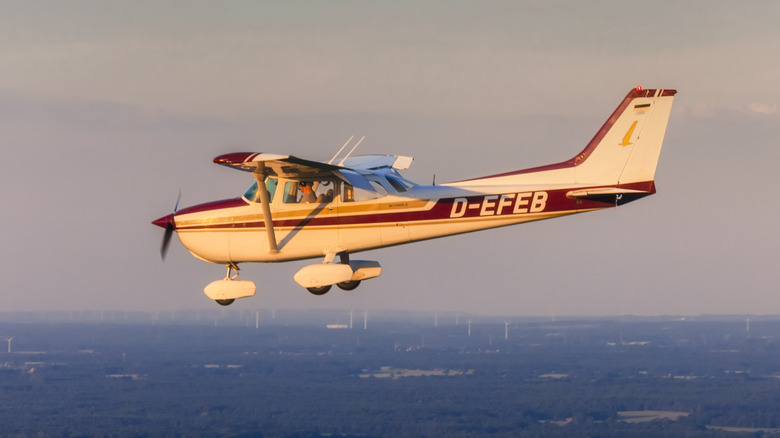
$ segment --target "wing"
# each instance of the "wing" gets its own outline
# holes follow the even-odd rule
[[[333,165],[321,162],[306,160],[290,155],[282,155],[262,153],[244,153],[233,153],[219,156],[214,159],[214,163],[253,173],[264,173],[272,176],[290,179],[297,179],[320,178],[330,176],[334,176],[354,186],[367,190],[374,191],[374,189],[365,177],[360,174],[357,170]]]
[[[354,157],[349,157],[342,163],[349,168],[358,169],[373,170],[383,168],[391,168],[400,170],[404,170],[409,168],[414,157],[386,155],[361,155]]]

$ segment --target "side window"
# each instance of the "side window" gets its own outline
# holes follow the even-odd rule
[[[298,203],[301,198],[301,194],[299,190],[299,185],[297,182],[289,181],[285,183],[284,189],[284,193],[283,202],[286,204],[291,204]]]
[[[391,185],[397,192],[401,193],[406,191],[407,189],[401,182],[393,177],[389,176],[386,178]]]
[[[369,182],[376,191],[370,191],[355,187],[348,184],[343,185],[344,189],[342,199],[343,202],[359,202],[377,199],[388,195],[387,190],[382,185],[375,181],[371,180]]]
[[[316,198],[316,203],[328,203],[332,202],[336,198],[338,194],[337,185],[334,181],[330,180],[322,180],[315,184],[313,188]]]
[[[283,202],[286,204],[326,204],[332,202],[338,194],[338,188],[336,183],[328,179],[323,180],[305,181],[289,181],[285,183]]]
[[[274,202],[273,201],[275,195],[278,182],[278,178],[272,178],[268,178],[267,177],[265,181],[267,192],[268,190],[270,202]]]
[[[244,194],[243,196],[246,200],[250,202],[257,203],[261,202],[260,194],[258,190],[257,181],[250,186]],[[270,201],[273,202],[274,197],[278,181],[277,178],[268,177],[265,181],[266,187],[268,191]]]

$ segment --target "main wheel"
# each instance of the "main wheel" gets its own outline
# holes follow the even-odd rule
[[[331,289],[332,285],[325,285],[327,286],[315,287],[310,287],[306,288],[311,294],[319,296],[322,295],[326,294]]]
[[[347,291],[351,291],[355,289],[360,285],[361,281],[359,280],[355,280],[353,281],[349,281],[338,283],[337,282],[337,286],[343,290]]]
[[[231,305],[235,300],[236,299],[218,299],[214,301],[220,305],[225,306]]]

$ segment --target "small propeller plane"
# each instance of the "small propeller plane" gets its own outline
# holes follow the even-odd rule
[[[555,164],[437,185],[420,185],[406,179],[398,172],[411,166],[412,157],[381,155],[350,156],[360,141],[338,163],[334,164],[352,137],[329,162],[311,161],[293,156],[267,153],[232,153],[215,157],[214,163],[250,173],[254,181],[242,197],[206,203],[178,210],[178,201],[173,213],[151,222],[166,229],[160,252],[164,259],[174,230],[182,243],[195,257],[208,262],[227,265],[226,278],[210,283],[203,292],[220,305],[230,305],[237,299],[254,295],[256,288],[252,281],[237,280],[240,262],[277,262],[321,258],[321,262],[305,266],[295,274],[294,280],[314,295],[324,295],[335,285],[344,290],[353,290],[363,281],[380,276],[382,266],[376,261],[351,259],[353,254],[367,250],[619,206],[656,192],[654,176],[676,90],[637,88],[631,90],[585,148],[571,159]]]

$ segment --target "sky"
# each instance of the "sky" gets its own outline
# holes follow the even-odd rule
[[[780,211],[776,190],[780,104],[780,3],[724,1],[589,2],[343,1],[316,2],[78,1],[2,2],[0,21],[0,185],[3,203],[0,213],[0,311],[212,309],[215,305],[202,292],[205,285],[224,276],[225,267],[196,260],[175,239],[164,264],[158,254],[163,231],[149,222],[171,212],[181,190],[181,206],[239,196],[252,182],[248,175],[212,164],[214,156],[238,150],[289,154],[327,161],[351,135],[366,136],[358,152],[415,156],[406,177],[421,183],[452,181],[563,161],[580,152],[631,87],[678,89],[656,177],[658,194],[620,208],[366,252],[359,257],[380,261],[384,273],[349,293],[338,290],[316,298],[293,282],[294,272],[312,261],[242,265],[241,278],[257,283],[257,296],[233,304],[248,309],[271,308],[453,311],[492,315],[545,316],[751,314],[780,314],[780,236],[775,219]]]

